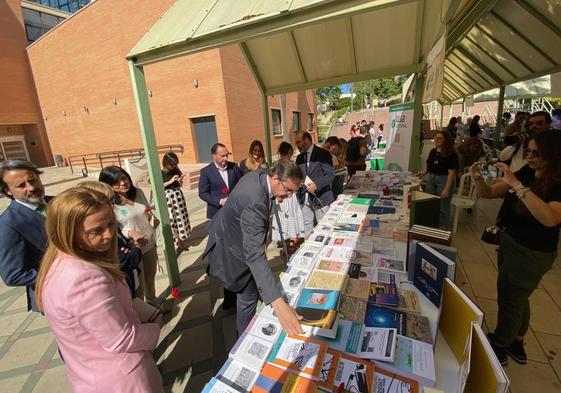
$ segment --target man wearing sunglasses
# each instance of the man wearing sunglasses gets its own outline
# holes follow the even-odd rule
[[[207,274],[220,280],[226,289],[237,294],[237,310],[236,325],[238,334],[242,334],[254,316],[259,298],[266,304],[271,304],[284,330],[289,334],[302,334],[299,317],[291,306],[287,304],[281,295],[281,288],[269,266],[266,254],[266,246],[270,225],[270,218],[273,204],[289,197],[300,188],[304,178],[299,167],[291,161],[284,161],[269,169],[260,169],[249,173],[243,177],[229,195],[227,203],[219,210],[210,223],[208,242],[203,256],[208,256]]]

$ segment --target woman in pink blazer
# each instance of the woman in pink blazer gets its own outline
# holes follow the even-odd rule
[[[43,310],[57,341],[66,366],[71,390],[78,393],[131,392],[163,392],[162,380],[152,356],[159,339],[161,316],[156,309],[137,299],[133,300],[120,272],[117,257],[116,221],[109,199],[102,192],[76,187],[57,196],[49,205],[46,226],[49,245],[42,262],[36,286],[38,306]]]

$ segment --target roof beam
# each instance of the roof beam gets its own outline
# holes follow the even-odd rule
[[[239,46],[253,75],[256,82],[261,92],[264,93],[265,91],[265,87],[264,83],[252,56],[246,43],[242,41]]]
[[[500,86],[504,85],[504,81],[492,71],[484,64],[481,62],[467,50],[462,46],[458,46],[456,49],[461,53],[479,68],[486,74],[491,77],[495,85]]]
[[[538,10],[526,1],[524,0],[514,0],[517,4],[534,17],[538,20],[556,35],[561,38],[561,29],[550,20]]]
[[[351,55],[350,58],[351,62],[351,66],[355,74],[358,72],[357,63],[356,52],[354,44],[353,26],[352,23],[352,16],[350,16],[346,18],[346,22],[347,34],[349,38],[349,40],[348,44],[351,51]]]
[[[477,25],[476,24],[475,28],[488,38],[488,39],[494,43],[506,52],[518,62],[523,65],[526,69],[532,73],[537,72],[525,62],[521,59],[513,52],[507,47],[504,45],[483,28],[481,26]]]
[[[517,78],[517,75],[515,74],[508,68],[502,63],[488,53],[488,51],[483,48],[475,41],[470,37],[467,35],[464,39],[468,41],[474,46],[482,53],[486,55],[487,57],[491,59],[491,61],[495,63],[506,72],[512,76],[512,78]]]
[[[449,79],[445,76],[444,77],[444,81],[446,85],[447,85],[449,89],[460,97],[464,97],[466,94],[459,90],[457,86],[453,83],[451,83]]]
[[[405,74],[419,73],[422,70],[422,64],[416,64],[369,71],[345,75],[337,77],[304,83],[293,84],[289,85],[269,88],[264,92],[268,95],[275,95],[294,91],[310,89],[331,85],[341,84],[358,81],[388,77]]]
[[[424,14],[425,8],[425,0],[417,0],[416,31],[416,37],[414,49],[414,55],[415,57],[413,61],[416,63],[421,60],[422,38]]]
[[[474,25],[478,23],[482,16],[494,6],[498,0],[479,0],[476,5],[467,8],[463,15],[459,18],[459,22],[454,25],[449,31],[446,42],[447,54],[452,51],[455,46],[459,44],[462,39],[466,36]]]
[[[488,84],[492,86],[494,82],[490,82],[488,78],[479,71],[466,62],[462,62],[462,64],[475,74],[476,74],[483,80]],[[454,59],[450,56],[445,61],[449,62],[458,68],[460,68],[455,62],[456,57],[458,56],[454,53],[450,54],[454,55]]]
[[[557,64],[548,54],[538,47],[523,34],[520,31],[498,14],[491,10],[490,13],[492,16],[514,33],[520,38],[528,45],[536,51],[543,57],[553,65]]]
[[[290,45],[293,51],[295,57],[297,61],[299,73],[301,78],[304,82],[308,81],[303,65],[299,51],[296,42],[292,29],[289,33],[290,41]]]
[[[448,71],[462,80],[463,80],[474,90],[482,89],[485,87],[484,86],[477,82],[477,81],[467,74],[462,70],[453,64],[451,63],[454,67],[454,69],[448,65],[447,69]]]

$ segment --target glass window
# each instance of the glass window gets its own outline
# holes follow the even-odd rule
[[[27,39],[29,42],[33,42],[39,38],[46,32],[42,28],[26,24],[25,27],[26,31]]]
[[[281,111],[278,109],[272,109],[272,127],[273,135],[281,135],[283,134],[281,120]]]
[[[292,113],[292,131],[295,132],[299,132],[300,130],[300,112],[294,111]]]
[[[311,131],[313,130],[313,126],[314,114],[312,113],[308,113],[307,116],[307,131]]]
[[[30,23],[34,24],[41,25],[42,22],[40,13],[37,11],[24,8],[22,8],[22,12],[23,18],[26,23]]]

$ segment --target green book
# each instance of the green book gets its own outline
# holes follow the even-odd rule
[[[371,205],[372,203],[372,199],[366,198],[353,198],[351,202],[351,204],[362,205]]]

